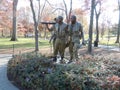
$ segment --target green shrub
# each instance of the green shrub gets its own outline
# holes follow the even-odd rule
[[[56,64],[51,61],[51,59],[41,55],[42,54],[30,53],[26,53],[28,54],[17,55],[10,60],[8,64],[8,75],[9,79],[14,81],[24,90],[28,90],[26,89],[33,90],[101,90],[105,89],[106,90],[111,88],[112,86],[113,90],[117,90],[115,86],[114,84],[113,86],[113,82],[115,83],[115,81],[111,81],[107,79],[108,77],[110,78],[114,78],[109,76],[112,76],[114,75],[119,76],[118,73],[116,74],[120,67],[114,68],[111,66],[105,67],[108,65],[113,64],[115,63],[107,60],[111,60],[109,58],[105,58],[100,56],[93,56],[95,57],[87,56],[81,56],[80,61],[81,62],[78,62],[70,64]],[[118,84],[118,88],[120,85],[120,84]],[[119,81],[119,77],[117,77]]]

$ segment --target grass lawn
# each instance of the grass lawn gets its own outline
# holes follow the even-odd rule
[[[34,38],[18,38],[18,41],[10,41],[10,38],[0,38],[0,49],[9,49],[13,47],[13,44],[15,48],[31,48],[35,47],[35,42]],[[48,41],[49,40],[39,39],[39,47],[49,47],[50,45]]]
[[[10,38],[0,38],[0,49],[8,49],[13,48],[13,44],[15,48],[34,48],[35,46],[35,42],[34,38],[18,38],[18,41],[10,41]],[[120,45],[115,43],[116,38],[110,38],[109,42],[108,39],[109,38],[104,38],[102,39],[100,38],[99,44],[113,46],[118,46]],[[39,39],[39,45],[40,49],[42,47],[50,47],[49,40]],[[94,42],[94,39],[93,40]]]
[[[101,41],[99,43],[103,45],[115,46],[119,46],[119,43],[115,43],[116,39],[117,38],[110,38],[108,41],[108,38],[104,38],[99,40]]]

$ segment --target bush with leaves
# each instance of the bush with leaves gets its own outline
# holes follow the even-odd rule
[[[109,59],[111,58],[105,58],[104,55],[98,55],[94,56],[86,55],[81,56],[80,61],[76,62],[77,63],[65,64],[56,64],[51,61],[51,59],[36,53],[26,53],[28,54],[17,55],[15,56],[9,61],[8,66],[8,76],[10,80],[14,81],[24,90],[101,90],[105,89],[106,90],[108,89],[119,90],[120,86],[120,74],[116,71],[119,71],[120,67],[115,65],[117,64],[111,60]]]

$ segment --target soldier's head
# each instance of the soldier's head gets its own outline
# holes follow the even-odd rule
[[[54,20],[57,24],[58,20],[57,17],[56,19],[55,17]]]
[[[62,16],[58,16],[57,21],[60,25],[63,21],[63,17]]]
[[[71,17],[71,22],[73,25],[76,21],[76,17],[77,16],[73,15]]]

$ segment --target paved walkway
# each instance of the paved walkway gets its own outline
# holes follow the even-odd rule
[[[9,54],[0,54],[0,90],[20,90],[18,89],[14,86],[13,86],[9,80],[8,81],[7,74],[7,64],[9,60],[11,57],[11,55]]]
[[[102,45],[98,45],[98,47],[103,48],[109,50],[118,51],[119,53],[120,49],[120,48],[115,46],[110,46]]]

